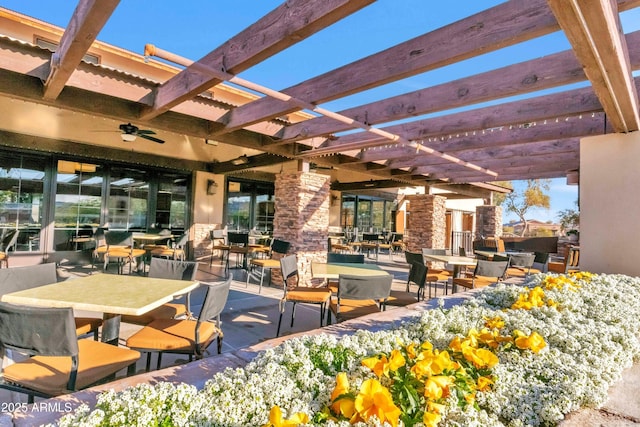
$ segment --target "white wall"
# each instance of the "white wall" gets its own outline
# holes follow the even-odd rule
[[[638,254],[640,239],[640,145],[640,131],[628,134],[613,134],[581,139],[580,150],[580,262],[582,270],[600,273],[619,273],[640,277],[640,264]]]

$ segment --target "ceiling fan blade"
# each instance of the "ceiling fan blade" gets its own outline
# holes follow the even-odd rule
[[[148,135],[155,134],[157,133],[151,130],[137,130],[137,132],[135,132],[139,135],[146,134]]]
[[[165,141],[158,138],[153,137],[145,134],[138,133],[137,136],[140,136],[138,137],[142,138],[158,143],[163,144]]]

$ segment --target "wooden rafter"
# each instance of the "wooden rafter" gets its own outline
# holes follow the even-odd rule
[[[401,95],[341,111],[340,114],[374,125],[471,105],[478,103],[574,83],[586,80],[580,64],[577,60],[573,51],[569,50],[563,52],[501,68]],[[275,136],[280,139],[273,144],[284,144],[298,139],[322,136],[355,128],[327,117],[318,117],[285,127]],[[640,69],[640,30],[626,36],[632,69]]]
[[[548,0],[549,4],[571,44],[575,53],[582,64],[595,92],[600,100],[616,132],[628,132],[640,129],[640,118],[637,93],[633,80],[626,42],[620,24],[616,2],[609,0]]]
[[[64,88],[69,78],[74,71],[119,3],[119,0],[80,0],[60,41],[58,48],[51,56],[49,67],[49,73],[44,85],[44,99],[55,99]]]
[[[283,90],[287,94],[314,104],[322,103],[453,63],[536,37],[560,29],[544,0],[512,0],[428,33],[388,49]],[[225,127],[221,132],[228,132],[242,128],[251,124],[274,118],[299,109],[296,104],[265,97],[229,111]]]
[[[184,101],[191,98],[221,82],[216,76],[203,73],[202,69],[210,68],[236,74],[289,47],[320,30],[371,3],[376,0],[292,0],[284,3],[255,23],[162,85],[158,89],[141,100],[142,102],[152,106],[145,109],[139,118],[143,120],[148,120],[161,114]]]

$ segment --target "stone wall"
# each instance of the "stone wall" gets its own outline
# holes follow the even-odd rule
[[[298,271],[301,285],[313,286],[320,285],[322,281],[311,281],[311,261],[326,262],[330,200],[330,176],[306,172],[284,172],[276,175],[275,188],[275,198],[274,237],[292,243],[289,252],[297,254],[298,260]],[[280,285],[282,281],[279,271],[273,271],[272,285]]]
[[[202,257],[210,256],[211,252],[211,246],[210,231],[213,229],[221,228],[220,224],[197,223],[193,225],[194,236],[192,242],[192,249],[193,259],[198,259]]]
[[[484,205],[476,207],[476,230],[475,239],[492,238],[498,238],[502,236],[502,206],[497,206]]]
[[[406,245],[406,249],[413,252],[420,252],[422,248],[444,248],[446,240],[446,208],[445,204],[446,200],[444,197],[435,195],[410,195],[405,198],[409,203],[408,212],[408,222],[404,239]]]

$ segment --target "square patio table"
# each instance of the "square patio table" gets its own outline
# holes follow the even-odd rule
[[[446,263],[453,266],[453,277],[459,277],[460,273],[461,267],[466,266],[476,266],[476,259],[469,257],[458,256],[452,255],[443,255],[427,254],[423,254],[424,258],[430,261],[441,262]]]
[[[101,273],[77,278],[29,289],[2,295],[0,301],[16,304],[45,307],[71,307],[78,310],[83,310],[103,313],[102,341],[117,345],[120,325],[120,318],[122,314],[133,315],[141,315],[173,300],[173,296],[187,293],[198,287],[199,281],[191,281],[105,274]]]
[[[360,276],[373,276],[388,275],[388,273],[375,264],[359,263],[330,263],[312,262],[312,277],[330,280],[338,280],[341,274]]]

